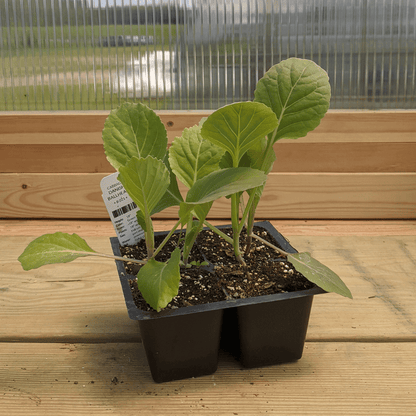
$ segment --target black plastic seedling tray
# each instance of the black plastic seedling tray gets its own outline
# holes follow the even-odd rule
[[[243,299],[231,299],[213,303],[157,312],[140,310],[135,306],[129,283],[135,276],[125,274],[124,262],[116,261],[128,312],[130,318],[138,321],[142,340],[153,378],[157,383],[211,374],[216,371],[218,364],[218,355],[220,347],[233,353],[244,367],[256,367],[281,363],[297,360],[302,356],[311,308],[314,295],[327,292],[317,286],[308,290],[255,297]],[[293,253],[297,252],[279,232],[268,222],[259,222],[254,225],[263,228],[271,234],[283,250]],[[112,237],[111,242],[114,254],[120,257],[119,239]],[[154,235],[162,235],[167,233],[161,232]]]

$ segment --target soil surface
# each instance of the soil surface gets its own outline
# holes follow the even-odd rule
[[[310,289],[314,286],[276,251],[257,240],[253,239],[249,253],[244,255],[245,267],[236,260],[232,246],[221,237],[209,230],[204,230],[200,234],[192,251],[190,261],[201,262],[208,261],[211,266],[193,266],[189,268],[181,268],[181,280],[178,295],[165,307],[172,309],[219,301],[232,298],[237,299]],[[136,246],[119,247],[124,257],[146,259],[146,248],[143,240]],[[143,299],[135,281],[130,279],[130,285],[136,305],[139,309],[148,311],[153,310]],[[170,253],[178,244],[178,235],[174,235],[157,257],[157,261],[165,261],[170,257]],[[276,245],[274,238],[267,233],[263,228],[255,227],[254,232],[264,239]],[[126,273],[130,275],[136,275],[140,269],[140,265],[132,263],[125,263]],[[244,253],[246,242],[246,233],[241,233],[241,248]],[[232,236],[232,229],[221,229],[225,234]],[[156,237],[155,242],[156,248],[164,237]]]

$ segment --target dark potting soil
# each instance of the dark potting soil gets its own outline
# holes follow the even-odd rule
[[[229,298],[237,299],[310,289],[315,286],[295,269],[291,263],[280,257],[278,252],[254,238],[249,252],[243,256],[247,266],[245,268],[236,260],[232,246],[221,237],[209,230],[204,230],[200,234],[190,256],[190,261],[203,262],[206,258],[213,266],[209,272],[206,267],[193,266],[189,268],[181,268],[181,280],[178,294],[166,307],[172,309],[201,304],[215,302]],[[136,246],[119,247],[124,257],[140,259],[146,258],[146,250],[144,240]],[[143,299],[135,281],[131,280],[130,285],[136,305],[141,310],[153,310]],[[169,242],[157,256],[155,260],[166,261],[178,243],[178,235],[174,235]],[[267,241],[276,244],[273,238],[263,228],[255,227],[254,232]],[[137,275],[140,265],[132,263],[125,263],[127,274]],[[246,236],[244,230],[241,235],[241,248],[244,253]],[[154,239],[156,248],[164,238],[159,236]],[[223,232],[231,237],[232,229],[222,229]]]
[[[204,268],[204,267],[181,268],[181,279],[178,294],[165,308],[172,309],[201,304],[216,302],[226,299],[226,295],[215,275]],[[119,247],[123,257],[134,258],[140,260],[147,258],[145,242],[143,240],[133,246]],[[163,262],[169,259],[171,253],[177,246],[182,247],[182,243],[178,242],[179,238],[179,234],[174,234],[155,258],[158,261]],[[149,311],[154,310],[146,302],[143,298],[137,286],[136,280],[130,280],[129,282],[135,304],[140,310]],[[189,262],[195,261],[198,265],[205,260],[195,245],[190,253]],[[134,263],[125,262],[126,273],[130,275],[136,275],[140,269],[141,265]],[[164,240],[164,236],[155,236],[155,247],[158,247],[160,243]]]

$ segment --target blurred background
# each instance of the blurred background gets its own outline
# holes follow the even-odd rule
[[[332,88],[331,109],[415,109],[416,84],[416,29],[415,0],[162,0],[0,0],[0,44],[1,48],[0,85],[0,111],[55,110],[110,110],[125,101],[142,102],[154,109],[214,109],[231,102],[252,99],[256,83],[271,66],[289,57],[299,57],[313,60],[328,72]]]

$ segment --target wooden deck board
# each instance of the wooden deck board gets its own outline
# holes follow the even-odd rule
[[[414,219],[416,210],[416,161],[414,157],[416,146],[416,111],[329,111],[317,128],[299,140],[282,140],[274,144],[277,158],[257,212],[259,216],[275,219],[301,218],[314,219]],[[0,152],[4,160],[0,167],[0,218],[107,218],[99,187],[100,178],[114,171],[105,158],[102,145],[102,131],[108,111],[89,112],[0,113]],[[207,116],[210,112],[192,111],[160,111],[160,116],[167,129],[169,143],[187,127],[197,124],[203,116]],[[223,200],[213,206],[210,218],[225,218],[229,205]],[[171,218],[178,213],[175,207],[158,214],[158,218]]]
[[[387,219],[415,219],[416,205],[416,173],[272,173],[270,173],[262,199],[257,208],[257,216],[271,218],[294,218],[317,219],[321,218],[362,219],[382,218]],[[3,192],[0,196],[0,218],[109,218],[101,196],[100,181],[107,174],[99,173],[82,174],[78,173],[10,173],[0,175],[0,188]],[[229,200],[222,198],[215,202],[209,214],[209,218],[224,218],[230,211]],[[177,207],[171,207],[156,215],[157,218],[177,218]],[[181,191],[185,191],[185,186],[180,186]]]
[[[103,415],[175,415],[202,414],[215,416],[236,415],[384,415],[413,416],[416,411],[416,221],[272,221],[298,250],[308,250],[343,277],[355,296],[352,301],[333,294],[315,296],[303,358],[295,363],[245,370],[228,354],[220,352],[218,371],[210,376],[161,384],[152,381],[136,323],[128,318],[113,261],[103,263],[88,257],[65,265],[52,265],[28,272],[23,271],[16,259],[29,241],[43,233],[56,231],[75,232],[87,238],[92,247],[100,251],[109,251],[109,237],[115,234],[110,221],[28,220],[2,220],[0,226],[0,412],[8,416]],[[166,230],[174,222],[155,220],[156,230]]]
[[[291,140],[285,140],[277,142],[274,147],[278,160],[273,166],[273,172],[416,172],[416,143],[384,143],[380,142],[348,143],[341,142],[331,143],[301,143]],[[82,144],[82,152],[79,144],[23,144],[12,144],[0,145],[0,153],[3,159],[0,169],[1,173],[93,173],[102,172],[106,173],[115,171],[107,160],[103,150],[102,143],[95,145]],[[309,158],[304,158],[306,153]]]
[[[353,301],[331,294],[315,296],[308,335],[308,340],[416,340],[416,304],[414,300],[416,292],[416,222],[399,222],[398,231],[407,226],[409,235],[391,235],[395,223],[391,222],[384,237],[369,235],[372,226],[358,223],[352,229],[359,230],[365,235],[320,235],[323,229],[329,234],[332,226],[320,224],[310,225],[309,235],[305,235],[305,224],[300,221],[298,234],[294,221],[286,235],[298,250],[309,251],[325,264],[332,268],[346,281],[354,296]],[[2,265],[0,272],[1,325],[0,340],[65,340],[71,342],[103,342],[140,340],[136,323],[128,319],[114,264],[111,260],[101,260],[94,258],[79,259],[66,265],[51,265],[28,272],[23,271],[17,259],[27,244],[36,236],[42,234],[39,222],[26,221],[26,226],[10,221],[10,229],[4,225],[0,242]],[[111,253],[108,237],[97,237],[101,231],[96,222],[76,222],[71,229],[72,222],[64,222],[64,228],[59,227],[60,221],[51,221],[48,232],[60,230],[77,233],[85,237],[94,250]],[[114,231],[105,223],[108,235],[114,235]],[[157,229],[166,228],[161,221]],[[39,322],[46,323],[40,328]],[[89,231],[84,235],[83,228]],[[35,228],[30,231],[31,223]],[[31,235],[22,236],[22,232]]]
[[[228,355],[220,354],[218,370],[214,375],[162,384],[152,383],[142,347],[134,343],[108,344],[68,344],[56,343],[48,344],[0,343],[0,405],[5,415],[78,415],[150,415],[155,416],[199,414],[220,416],[231,415],[248,416],[268,414],[291,415],[414,415],[416,411],[416,343],[314,343],[308,342],[302,359],[294,363],[248,370],[244,369]]]
[[[34,112],[0,112],[0,144],[7,144],[11,142],[17,144],[55,143],[92,144],[101,143],[101,133],[109,111],[84,111],[74,112],[66,111],[44,112]],[[396,111],[330,110],[317,128],[306,137],[308,142],[317,140],[326,142],[341,141],[387,141],[391,142],[396,140],[414,142],[416,138],[414,134],[416,127],[415,110]],[[181,134],[184,128],[198,124],[202,117],[208,116],[213,111],[156,111],[166,128],[170,140]],[[300,141],[306,140],[301,137]]]
[[[335,220],[272,220],[272,224],[285,236],[301,235],[310,236],[384,236],[388,235],[405,236],[416,236],[416,220]],[[116,236],[111,220],[63,220],[30,220],[20,219],[18,220],[0,220],[0,235],[7,236],[38,236],[44,233],[51,233],[57,230],[70,233],[77,232],[86,237],[93,236]],[[166,231],[175,224],[176,220],[155,220],[153,222],[155,231]],[[217,225],[224,224],[226,220],[211,220],[212,224]]]
[[[116,235],[102,203],[99,180],[112,170],[102,152],[101,133],[108,111],[92,112],[10,112],[0,114],[0,153],[4,158],[0,171],[0,219],[0,240],[0,413],[6,415],[124,415],[186,415],[190,414],[225,415],[399,415],[413,416],[416,412],[416,183],[415,147],[416,143],[416,111],[330,111],[316,130],[295,141],[284,140],[276,144],[278,157],[257,213],[259,217],[276,219],[273,224],[298,250],[307,251],[336,271],[346,281],[354,296],[353,301],[331,294],[315,296],[303,359],[295,363],[249,370],[244,369],[230,356],[221,351],[218,371],[211,376],[157,385],[151,380],[137,324],[128,318],[114,262],[88,258],[64,265],[53,265],[28,272],[22,270],[16,259],[30,240],[47,232],[61,231],[80,234],[98,251],[110,252],[108,237]],[[186,127],[196,124],[207,112],[162,112],[160,116],[167,129],[169,143]],[[177,214],[177,209],[171,209],[154,220],[156,230],[168,230]],[[230,210],[223,199],[213,208],[211,222],[223,224]]]

